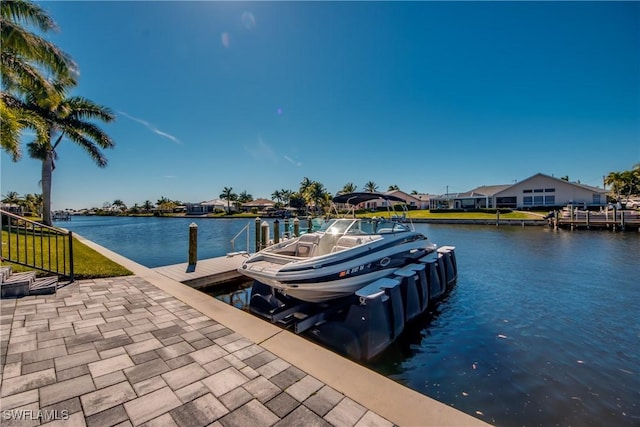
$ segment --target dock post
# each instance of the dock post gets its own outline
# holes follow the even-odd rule
[[[308,227],[307,232],[310,233],[314,230],[313,229],[312,217],[310,214],[307,219],[308,221]]]
[[[289,222],[288,218],[285,217],[284,220],[284,236],[285,238],[289,238],[290,237],[289,228]]]
[[[268,244],[269,238],[269,225],[267,221],[263,221],[261,225],[261,244],[262,248],[266,248]]]
[[[299,237],[300,236],[299,229],[299,218],[297,217],[295,217],[293,221],[294,225],[294,235],[295,237]]]
[[[586,213],[586,225],[587,229],[590,229],[590,211],[587,210]]]
[[[554,230],[556,230],[558,229],[559,215],[559,211],[557,210],[554,211],[554,215],[553,222]]]
[[[625,229],[625,212],[623,211],[620,212],[621,216],[620,224],[621,226],[621,230],[624,231]]]
[[[257,253],[261,250],[260,233],[260,227],[261,219],[258,217],[256,217],[255,222],[256,250]]]
[[[280,243],[279,242],[279,237],[280,239],[279,232],[279,221],[277,218],[274,222],[274,244]]]
[[[496,227],[498,227],[500,223],[500,212],[497,208],[496,213]]]
[[[197,232],[198,228],[197,224],[192,222],[189,226],[189,238],[188,261],[188,265],[196,265],[197,261]]]
[[[575,214],[573,205],[570,205],[570,216],[571,226],[571,230],[574,230],[575,228]]]

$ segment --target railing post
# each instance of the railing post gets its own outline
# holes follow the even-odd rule
[[[73,234],[70,230],[68,233],[69,249],[69,278],[70,282],[74,282],[74,266],[73,245]]]

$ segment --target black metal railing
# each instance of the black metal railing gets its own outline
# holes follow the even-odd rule
[[[72,282],[74,278],[73,237],[72,232],[45,225],[0,209],[0,215],[2,227],[2,241],[1,260],[34,269],[54,274]]]

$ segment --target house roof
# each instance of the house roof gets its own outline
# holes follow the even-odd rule
[[[208,205],[217,206],[222,205],[226,206],[227,202],[227,201],[220,199],[212,199],[214,200],[205,201],[200,203],[200,205]]]
[[[275,204],[276,203],[271,200],[267,199],[258,199],[248,202],[242,204],[243,207],[259,207],[270,206],[274,206]]]
[[[600,193],[604,193],[605,191],[604,189],[574,182],[567,181],[562,179],[551,176],[541,173],[537,173],[527,178],[512,185],[506,187],[499,192],[506,190],[506,189],[517,185],[521,185],[537,177],[542,177],[559,182],[559,183],[571,185],[588,190],[593,192]]]
[[[460,193],[456,196],[457,198],[474,197],[491,197],[496,194],[507,189],[513,185],[491,185],[489,186],[481,186],[469,191],[464,193]]]
[[[420,199],[415,195],[409,194],[401,190],[393,190],[385,193],[383,194],[391,195],[402,198],[405,202],[412,199],[416,201],[420,201],[422,199]]]

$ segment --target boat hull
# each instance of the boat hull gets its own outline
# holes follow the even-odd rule
[[[380,244],[370,244],[337,253],[308,260],[289,260],[266,254],[247,260],[239,270],[243,274],[275,289],[285,295],[304,301],[316,303],[349,296],[372,281],[388,275],[394,270],[430,253],[435,251],[436,247],[425,238],[412,237],[408,239],[399,238],[396,242]]]

